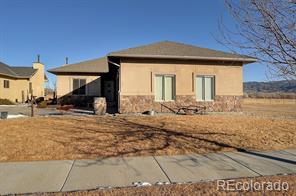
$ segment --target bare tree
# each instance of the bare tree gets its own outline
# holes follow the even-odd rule
[[[267,65],[271,74],[274,76],[289,79],[296,79],[296,0],[225,0],[225,4],[235,22],[233,27],[226,26],[222,19],[219,23],[220,36],[218,40],[220,42],[227,46],[234,51],[246,52],[248,54],[256,57],[261,62]]]

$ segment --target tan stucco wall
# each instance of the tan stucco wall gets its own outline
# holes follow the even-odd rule
[[[40,63],[33,63],[33,67],[34,69],[38,69],[36,73],[29,79],[18,79],[0,75],[0,98],[4,99],[8,99],[14,102],[18,99],[18,102],[22,102],[22,91],[24,92],[24,96],[25,100],[24,100],[25,102],[29,96],[29,99],[31,95],[29,92],[29,82],[32,82],[33,95],[39,97],[43,97],[44,95],[44,87],[45,83],[44,78],[44,65]],[[9,88],[4,88],[4,80],[9,80],[10,85]]]
[[[101,94],[101,83],[100,76],[96,76],[76,75],[57,75],[56,81],[57,89],[57,96],[60,97],[67,95],[71,95],[73,90],[73,79],[86,79],[86,88],[87,96],[100,96]]]
[[[121,59],[120,76],[120,95],[154,95],[154,78],[155,74],[174,74],[176,77],[176,95],[195,95],[193,84],[194,84],[192,75],[214,75],[216,80],[215,85],[215,95],[236,95],[240,96],[243,95],[243,75],[241,63],[223,64],[222,63],[194,61],[158,60],[138,59]]]
[[[33,67],[34,69],[38,69],[36,73],[30,78],[30,82],[32,82],[33,95],[37,97],[44,97],[44,88],[45,83],[44,76],[45,72],[44,69],[44,65],[40,63],[33,63]]]
[[[4,99],[8,99],[14,102],[17,100],[20,102],[22,101],[22,91],[24,91],[25,99],[27,99],[28,93],[29,84],[29,80],[27,79],[15,79],[8,77],[4,76],[0,76],[0,98]],[[9,80],[9,83],[10,87],[8,88],[4,88],[4,80]]]

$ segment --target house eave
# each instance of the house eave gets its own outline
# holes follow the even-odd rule
[[[120,54],[112,54],[112,53],[108,55],[108,57],[112,57],[127,58],[143,58],[162,59],[167,59],[186,60],[200,60],[219,61],[228,61],[243,62],[244,64],[248,63],[252,63],[257,61],[257,59],[255,58],[239,58],[221,57],[210,57],[192,56],[178,56],[160,55],[138,55]]]
[[[20,76],[12,75],[8,74],[0,73],[0,75],[13,78],[16,79],[29,79],[33,76]]]
[[[87,72],[83,71],[85,72],[79,71],[60,71],[48,70],[48,72],[53,74],[56,75],[72,75],[70,74],[77,75],[99,75],[105,73],[109,73],[107,72]]]

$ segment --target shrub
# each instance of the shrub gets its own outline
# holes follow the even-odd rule
[[[74,105],[62,105],[64,106],[59,106],[58,105],[57,110],[63,110],[67,111],[71,109],[74,109]]]
[[[11,101],[7,99],[0,99],[0,105],[13,105],[15,104]]]
[[[39,108],[47,108],[47,102],[46,101],[42,101],[36,106]]]

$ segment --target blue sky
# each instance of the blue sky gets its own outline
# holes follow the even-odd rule
[[[234,23],[227,13],[222,1],[171,0],[70,0],[0,0],[0,61],[16,66],[30,66],[35,59],[37,54],[41,54],[41,61],[46,65],[46,69],[59,66],[64,63],[65,56],[69,57],[69,63],[72,63],[103,56],[111,51],[122,49],[164,40],[176,41],[214,49],[228,51],[227,48],[217,43],[214,37],[219,35],[218,28],[218,20],[222,15],[226,24],[231,26]],[[257,63],[244,66],[244,81],[262,81],[266,80],[266,67]],[[54,80],[54,76],[48,73],[49,79]]]

